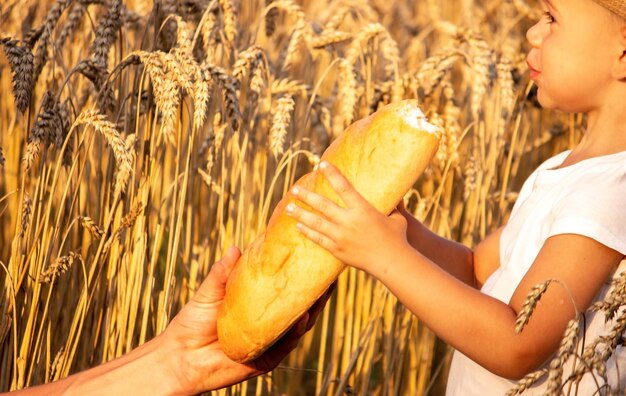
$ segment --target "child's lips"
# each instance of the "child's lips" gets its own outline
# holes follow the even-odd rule
[[[530,63],[530,62],[527,61],[527,63],[530,73],[530,78],[534,80],[537,77],[541,74],[541,72],[533,67]]]

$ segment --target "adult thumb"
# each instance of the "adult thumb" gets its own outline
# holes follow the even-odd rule
[[[202,283],[193,298],[196,302],[209,303],[217,302],[222,300],[224,296],[226,283],[231,273],[241,254],[240,250],[235,246],[229,248],[220,260],[213,264],[206,279]]]
[[[394,208],[389,215],[389,217],[396,218],[400,217],[404,218],[403,214],[401,212],[398,208]]]

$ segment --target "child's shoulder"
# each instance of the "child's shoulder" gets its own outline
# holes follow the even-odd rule
[[[620,179],[623,177],[617,175],[622,175],[626,174],[626,151],[622,151],[614,153],[588,158],[569,165],[563,165],[572,151],[573,150],[565,150],[553,156],[546,160],[537,168],[536,172],[544,171],[546,173],[561,174],[562,176],[571,175],[569,176],[579,177],[586,174],[590,176],[596,173],[603,173],[608,171]]]
[[[560,152],[545,160],[538,166],[537,170],[554,169],[560,166],[571,152],[572,151],[568,149]]]

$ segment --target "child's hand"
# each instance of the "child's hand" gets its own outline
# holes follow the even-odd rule
[[[388,216],[383,215],[359,194],[345,177],[332,165],[324,162],[318,167],[345,204],[346,208],[342,208],[327,198],[297,186],[292,189],[294,196],[317,211],[319,215],[292,203],[286,207],[287,214],[298,220],[298,227],[303,234],[314,242],[328,250],[338,259],[346,264],[369,272],[377,265],[384,265],[398,249],[411,249],[406,239],[407,221],[396,209]]]

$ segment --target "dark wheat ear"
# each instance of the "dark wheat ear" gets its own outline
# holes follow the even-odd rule
[[[22,209],[22,216],[19,237],[23,239],[26,234],[27,230],[31,220],[33,202],[31,197],[25,192]]]
[[[37,81],[40,74],[48,59],[48,47],[53,31],[63,12],[70,4],[74,0],[56,0],[47,14],[46,19],[42,27],[40,27],[41,33],[37,39],[38,45],[35,55],[33,81]]]
[[[59,256],[54,262],[41,272],[38,281],[41,283],[48,283],[52,282],[55,278],[65,273],[72,265],[76,260],[83,261],[82,256],[78,253],[70,251],[68,255],[63,256]]]
[[[55,42],[55,46],[58,48],[62,48],[67,40],[78,27],[86,11],[86,6],[79,3],[75,3],[70,12]]]
[[[59,106],[55,95],[52,91],[47,90],[42,99],[40,109],[30,134],[24,158],[25,166],[25,171],[29,170],[43,148],[53,144],[58,148],[62,147],[65,137],[64,122],[59,111]]]
[[[117,31],[121,28],[123,21],[121,17],[121,0],[114,0],[108,9],[106,14],[102,17],[95,33],[95,39],[90,49],[94,63],[102,68],[106,68],[108,63],[108,56],[109,50],[115,39]]]
[[[0,42],[3,46],[4,52],[9,62],[10,68],[12,73],[13,91],[17,109],[24,114],[29,105],[33,86],[33,73],[34,57],[28,45],[20,45],[17,40],[13,40],[8,38],[3,38]]]
[[[274,33],[276,28],[276,20],[278,16],[278,9],[275,7],[271,7],[267,12],[265,16],[265,33],[267,37],[271,37]],[[265,4],[266,8],[272,4],[275,0],[265,0]]]

